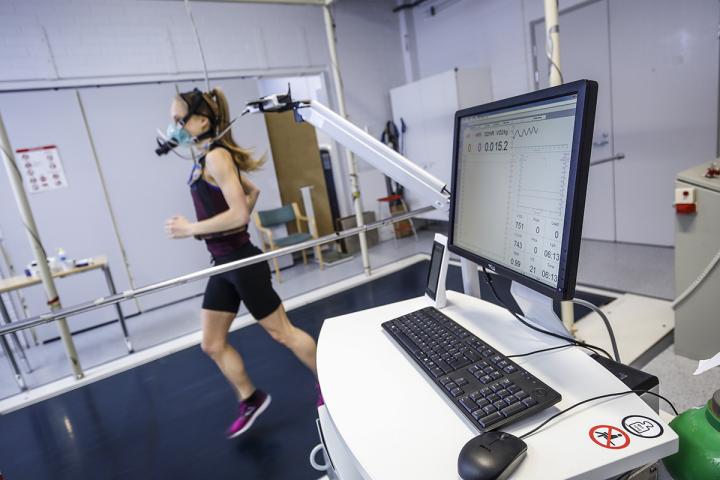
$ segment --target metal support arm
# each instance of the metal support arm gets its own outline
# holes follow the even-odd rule
[[[278,112],[293,110],[297,119],[307,122],[325,133],[389,177],[405,187],[414,191],[436,209],[445,211],[449,210],[450,191],[445,183],[420,167],[327,107],[316,101],[303,101],[293,102],[289,93],[267,96],[247,104],[245,113]]]

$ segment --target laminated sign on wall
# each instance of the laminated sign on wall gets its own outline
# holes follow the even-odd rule
[[[67,183],[57,147],[54,145],[40,147],[17,149],[16,152],[17,155],[16,160],[23,176],[26,190],[31,193],[38,193],[44,191],[60,188],[67,187]]]

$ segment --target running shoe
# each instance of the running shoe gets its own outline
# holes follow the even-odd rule
[[[250,399],[240,402],[239,407],[238,415],[236,419],[226,431],[226,437],[229,439],[235,438],[248,430],[254,422],[267,408],[271,402],[271,396],[260,390],[257,390]]]

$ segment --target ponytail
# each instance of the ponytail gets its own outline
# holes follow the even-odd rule
[[[266,162],[266,156],[264,155],[258,159],[253,158],[251,150],[240,147],[233,138],[232,131],[229,129],[224,135],[215,141],[215,143],[227,149],[231,154],[233,160],[241,171],[250,172],[258,169]],[[231,119],[230,116],[228,103],[226,97],[220,88],[213,88],[208,95],[212,102],[217,108],[215,112],[216,116],[216,128],[218,133],[228,128]]]

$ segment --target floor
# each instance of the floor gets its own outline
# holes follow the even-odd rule
[[[581,245],[577,282],[584,285],[600,287],[626,293],[631,293],[670,300],[674,298],[674,248],[668,247],[617,243],[601,241],[584,240]]]

